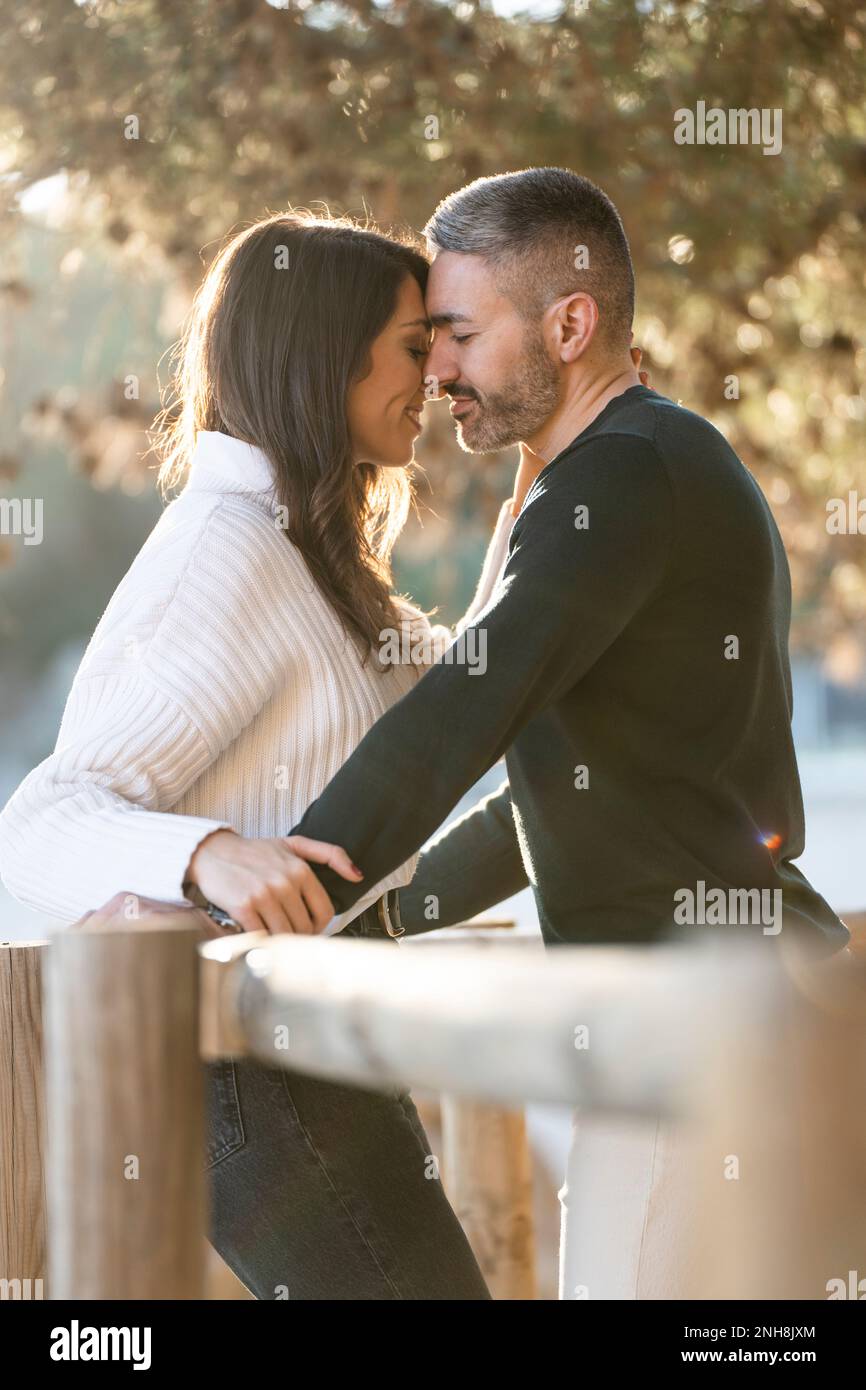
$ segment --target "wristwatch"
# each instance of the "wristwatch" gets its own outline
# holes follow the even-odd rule
[[[182,891],[185,897],[195,906],[201,909],[215,922],[222,927],[231,929],[237,932],[244,932],[244,927],[221,909],[207,899],[196,884],[188,880],[182,884]]]

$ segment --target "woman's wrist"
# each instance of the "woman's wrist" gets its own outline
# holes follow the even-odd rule
[[[234,830],[225,827],[221,827],[208,833],[197,845],[190,858],[183,882],[183,891],[188,897],[187,886],[198,888],[202,860],[213,847],[213,843],[216,837],[223,835],[237,835]]]

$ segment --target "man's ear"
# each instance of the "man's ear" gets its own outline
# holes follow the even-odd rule
[[[578,292],[559,300],[552,308],[554,312],[553,326],[556,337],[556,345],[560,359],[565,362],[574,362],[586,351],[598,328],[599,314],[597,303],[592,296],[584,292]]]

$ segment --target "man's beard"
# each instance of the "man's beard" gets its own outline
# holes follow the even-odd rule
[[[546,350],[540,331],[528,328],[525,335],[522,354],[513,379],[502,389],[487,394],[482,401],[473,395],[474,404],[468,417],[457,422],[457,437],[459,445],[467,452],[482,453],[497,451],[531,438],[549,417],[559,402],[559,377],[555,366]]]

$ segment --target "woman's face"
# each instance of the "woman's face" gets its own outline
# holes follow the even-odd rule
[[[412,275],[407,275],[401,285],[394,314],[371,346],[371,368],[365,379],[349,388],[347,404],[348,422],[353,454],[356,463],[367,462],[390,467],[407,465],[412,462],[415,439],[421,430],[420,418],[424,403],[424,363],[429,350],[431,331],[419,285]]]

